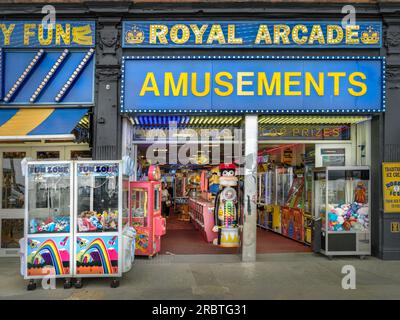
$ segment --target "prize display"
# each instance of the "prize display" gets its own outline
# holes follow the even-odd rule
[[[358,255],[362,257],[371,253],[370,240],[370,225],[369,184],[370,176],[369,167],[334,167],[316,168],[314,171],[314,179],[315,215],[321,217],[322,221],[322,225],[321,252],[328,256],[341,255]]]
[[[130,182],[130,224],[136,231],[136,247],[135,254],[151,257],[158,253],[161,249],[161,236],[166,233],[166,222],[165,218],[161,217],[161,183],[159,175],[154,175],[151,177],[157,181],[138,181]]]
[[[122,273],[122,180],[121,162],[112,161],[79,161],[75,163],[75,171],[76,175],[75,184],[75,261],[75,272],[79,277],[77,281],[79,286],[81,277],[120,277]],[[118,286],[118,280],[114,278],[112,285]]]
[[[57,278],[61,277],[65,279],[64,287],[71,287],[70,277],[72,277],[72,261],[73,253],[71,224],[73,203],[72,189],[73,177],[73,170],[71,162],[28,162],[25,176],[27,189],[26,196],[24,239],[25,245],[24,270],[24,278],[29,279],[28,290],[37,288],[34,279],[38,279],[51,275]]]
[[[215,199],[215,225],[213,229],[214,232],[218,231],[218,237],[213,243],[222,247],[239,247],[240,245],[238,222],[237,199],[237,194],[236,187],[239,179],[235,176],[236,166],[233,164],[221,164],[219,168],[221,173],[219,180],[220,190]]]

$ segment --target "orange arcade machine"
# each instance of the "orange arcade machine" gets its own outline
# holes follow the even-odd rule
[[[150,258],[158,253],[161,248],[161,236],[166,233],[166,220],[161,215],[161,176],[159,167],[155,165],[150,165],[148,172],[148,181],[136,181],[130,182],[130,188],[129,192],[130,198],[130,225],[136,229],[136,244],[135,255],[147,256]]]

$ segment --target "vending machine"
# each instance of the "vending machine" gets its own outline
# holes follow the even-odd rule
[[[123,179],[120,161],[76,161],[75,166],[75,173],[76,177],[74,183],[75,194],[74,213],[74,231],[75,257],[74,265],[76,277],[75,287],[82,287],[81,278],[88,277],[112,277],[111,286],[116,288],[119,284],[118,278],[122,276],[122,239],[123,203],[122,199],[123,185]]]
[[[29,280],[27,290],[34,290],[36,286],[35,279],[52,278],[65,278],[64,287],[68,288],[72,285],[70,280],[73,275],[73,238],[72,234],[73,198],[72,176],[73,170],[71,162],[38,162],[28,162],[25,174],[26,183],[25,204],[24,247],[24,257],[21,262],[24,278]]]
[[[139,255],[146,256],[150,258],[157,254],[161,248],[161,236],[166,233],[166,220],[161,215],[161,181],[159,181],[159,174],[149,175],[149,179],[153,179],[153,181],[136,181],[130,182],[130,213],[131,225],[136,231],[136,244],[135,255]]]

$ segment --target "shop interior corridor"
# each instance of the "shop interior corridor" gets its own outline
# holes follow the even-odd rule
[[[167,219],[167,231],[162,240],[161,249],[160,254],[186,255],[193,254],[240,254],[239,248],[224,248],[205,242],[200,232],[195,229],[193,224],[189,221],[180,221],[177,214],[172,213]],[[291,240],[273,232],[261,229],[258,226],[257,231],[257,253],[261,254],[266,253],[284,253],[307,252],[311,252],[310,247],[298,242]]]

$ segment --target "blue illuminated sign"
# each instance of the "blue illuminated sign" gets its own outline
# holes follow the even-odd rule
[[[365,112],[377,112],[384,111],[385,83],[384,79],[385,59],[380,57],[313,57],[289,56],[285,57],[253,56],[131,56],[123,58],[121,100],[121,112],[148,112],[183,113],[187,112],[200,113],[214,112],[225,113],[264,113],[319,113],[334,112],[338,113]]]
[[[208,48],[212,47],[223,48],[380,48],[382,44],[382,23],[378,21],[359,21],[353,25],[342,25],[341,21],[273,21],[268,21],[124,21],[122,45],[125,48],[139,48],[143,47],[164,48],[170,47],[193,48]]]
[[[54,25],[45,25],[39,20],[36,21],[0,21],[0,47],[7,48],[35,48],[58,47],[66,47],[70,48],[77,47],[95,47],[95,21],[59,21],[58,19]]]

